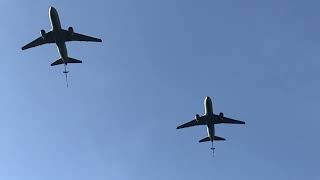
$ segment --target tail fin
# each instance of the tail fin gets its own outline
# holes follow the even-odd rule
[[[61,58],[57,60],[51,64],[51,66],[60,65],[60,64],[64,64],[64,60],[63,62],[62,58]]]
[[[225,141],[226,139],[218,136],[214,136],[214,140],[217,141]]]
[[[67,63],[83,63],[81,62],[83,61],[79,60],[72,58],[68,57]]]
[[[203,142],[210,141],[210,137],[206,137],[204,138],[199,141],[199,143]]]

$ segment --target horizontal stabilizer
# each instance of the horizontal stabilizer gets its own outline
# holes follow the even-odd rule
[[[217,141],[224,141],[227,139],[218,136],[214,136],[214,139],[212,140]],[[203,142],[211,141],[210,138],[211,137],[208,137],[204,138],[199,141],[200,143]]]
[[[215,136],[214,135],[214,140],[217,141],[223,141],[227,139],[221,137]]]
[[[51,64],[51,66],[60,65],[60,64],[64,64],[64,62],[61,58],[57,60]]]
[[[210,137],[207,137],[202,139],[198,142],[200,143],[203,142],[210,141]]]
[[[69,57],[67,63],[82,63],[82,61],[72,58]]]

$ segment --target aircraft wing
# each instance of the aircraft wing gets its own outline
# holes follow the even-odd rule
[[[55,43],[54,39],[52,35],[52,31],[51,31],[47,33],[46,32],[45,38],[41,37],[38,38],[26,45],[22,47],[22,51],[23,50],[31,48],[45,44],[50,43]]]
[[[223,117],[223,119],[221,119],[220,118],[219,123],[232,124],[245,124],[245,122],[241,121],[226,117]],[[217,116],[219,117],[218,114]]]
[[[85,35],[84,35],[77,33],[74,32],[72,36],[69,36],[67,35],[66,41],[82,41],[97,42],[102,42],[102,40],[98,38],[93,37]],[[65,31],[64,29],[65,33],[69,34],[70,32],[66,30]]]
[[[195,119],[191,121],[181,125],[176,128],[177,129],[185,128],[199,125],[206,125],[206,122],[204,116],[200,117],[199,116],[199,121],[195,120]]]

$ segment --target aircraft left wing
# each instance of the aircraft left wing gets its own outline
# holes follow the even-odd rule
[[[22,51],[23,50],[31,48],[45,44],[49,43],[53,43],[55,42],[53,36],[52,37],[52,33],[51,31],[47,33],[46,32],[45,38],[41,37],[38,38],[26,45],[22,47]]]
[[[224,117],[218,121],[220,122],[218,123],[232,124],[245,124],[245,122],[241,121],[226,117]],[[219,118],[220,118],[217,114],[216,116]]]
[[[89,36],[77,33],[74,32],[70,37],[69,33],[70,35],[70,32],[66,30],[64,30],[67,35],[66,41],[82,41],[97,42],[102,42],[102,40],[101,39]]]
[[[200,125],[206,125],[206,122],[204,116],[200,117],[199,117],[198,121],[195,119],[179,126],[175,129],[178,129],[184,128]]]

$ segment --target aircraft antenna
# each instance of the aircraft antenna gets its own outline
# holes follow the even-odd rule
[[[65,66],[65,70],[63,72],[65,75],[66,81],[66,85],[68,89],[68,76],[67,76],[69,72],[69,71],[66,70],[66,64]]]

